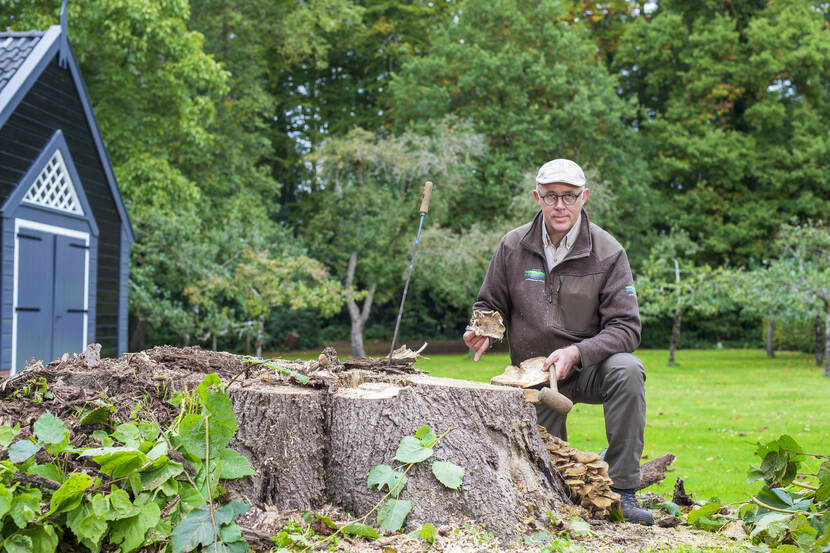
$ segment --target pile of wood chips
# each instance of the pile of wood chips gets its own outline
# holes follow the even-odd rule
[[[572,499],[575,503],[586,509],[592,518],[603,518],[609,514],[613,508],[619,507],[620,496],[611,490],[612,481],[608,475],[609,465],[595,453],[585,452],[569,447],[568,442],[550,435],[542,425],[537,427],[551,456],[553,465],[562,477]]]

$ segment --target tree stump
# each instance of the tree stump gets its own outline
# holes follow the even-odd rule
[[[463,519],[477,520],[499,535],[512,534],[523,519],[541,517],[561,503],[570,503],[560,477],[553,471],[550,459],[536,427],[535,410],[525,402],[520,390],[486,384],[421,376],[405,376],[390,382],[355,382],[356,387],[344,387],[329,395],[326,391],[284,387],[245,389],[235,384],[229,390],[240,427],[232,445],[248,457],[261,475],[238,488],[253,503],[265,503],[280,508],[318,508],[329,502],[357,516],[368,512],[385,494],[367,488],[367,476],[373,465],[392,464],[399,441],[425,423],[438,435],[451,430],[435,447],[435,457],[413,467],[401,498],[413,502],[406,528],[414,528],[426,522],[440,525]],[[445,459],[466,469],[460,490],[448,490],[431,473],[432,460]]]

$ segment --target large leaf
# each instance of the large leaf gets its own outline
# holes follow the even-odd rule
[[[394,470],[391,466],[384,464],[373,467],[370,471],[367,478],[367,485],[368,489],[377,488],[382,491],[385,485],[391,491],[393,497],[397,497],[405,487],[407,479],[405,475],[402,471]]]
[[[211,521],[209,505],[201,505],[190,512],[173,530],[171,534],[171,542],[173,553],[183,553],[191,551],[199,545],[208,546],[214,542],[214,534]]]
[[[179,438],[187,451],[199,459],[206,459],[205,440],[206,428],[209,430],[210,454],[212,459],[218,458],[220,451],[226,448],[237,426],[217,425],[212,417],[206,427],[204,416],[193,414],[185,417],[180,424]]]
[[[9,461],[15,464],[20,464],[25,462],[38,452],[42,447],[42,443],[36,443],[28,439],[24,439],[14,443],[10,446],[8,451]]]
[[[139,514],[133,517],[121,519],[112,523],[112,530],[109,537],[110,543],[118,545],[119,543],[123,553],[129,553],[139,548],[144,542],[147,535],[147,531],[155,526],[160,520],[160,510],[157,504],[149,500],[147,503],[141,506]]]
[[[395,460],[405,463],[418,463],[430,457],[433,453],[433,449],[429,447],[425,447],[421,442],[421,440],[412,436],[406,436],[401,439],[395,455]]]
[[[4,485],[0,484],[0,520],[2,520],[6,513],[10,510],[13,498],[12,492]]]
[[[35,474],[56,482],[60,483],[64,480],[62,472],[58,467],[50,463],[51,464],[37,465],[33,465],[28,468],[26,472],[28,474]]]
[[[40,515],[40,503],[42,496],[40,490],[34,489],[27,491],[18,491],[13,497],[11,506],[9,510],[9,514],[18,528],[24,528],[32,521]]]
[[[247,458],[231,448],[226,448],[220,452],[220,458],[223,462],[220,475],[221,479],[235,479],[258,475]]]
[[[92,543],[99,545],[101,541],[108,528],[106,521],[100,516],[95,514],[92,509],[87,504],[80,507],[67,513],[67,525],[79,540],[87,540]]]
[[[816,501],[821,502],[827,501],[830,497],[830,461],[824,461],[820,467],[818,473],[818,478],[819,484],[815,496]]]
[[[432,471],[435,477],[446,487],[452,489],[457,489],[461,486],[465,472],[465,469],[448,461],[437,461],[432,464]]]
[[[113,438],[123,443],[130,448],[139,448],[143,440],[139,429],[136,423],[124,423],[117,426],[112,434]]]
[[[52,553],[56,550],[58,542],[58,537],[53,527],[48,524],[43,524],[29,527],[19,530],[7,538],[3,544],[7,553]]]
[[[117,520],[135,517],[139,514],[141,507],[132,502],[128,493],[122,489],[111,485],[111,491],[109,498],[112,509],[106,513],[107,520]]]
[[[50,510],[40,518],[41,520],[53,514],[72,510],[77,508],[83,499],[84,491],[92,485],[93,481],[92,477],[86,474],[78,474],[76,473],[69,476],[60,487],[53,493],[50,503]]]
[[[69,431],[63,422],[51,413],[45,412],[34,422],[34,432],[40,442],[47,444],[59,444],[69,439]]]
[[[722,506],[717,503],[709,503],[689,512],[687,518],[688,523],[699,527],[707,524],[705,520],[699,524],[697,523],[704,518],[710,521],[709,517],[718,511]]]
[[[406,518],[411,510],[411,502],[407,500],[394,499],[390,499],[382,505],[378,511],[377,518],[378,525],[381,530],[389,530],[395,532],[399,531],[402,527]]]
[[[788,522],[792,516],[790,514],[772,511],[770,511],[759,516],[755,521],[749,536],[751,540],[763,532],[766,532],[771,538],[775,538],[787,530]]]
[[[168,461],[159,467],[145,471],[141,473],[142,491],[151,491],[160,487],[171,478],[181,474],[184,470],[182,464],[174,461]]]
[[[133,447],[105,447],[101,448],[88,449],[82,452],[81,456],[93,457],[93,460],[101,466],[100,471],[115,478],[120,478],[128,475],[139,469],[147,463],[147,458],[145,454],[138,449]]]

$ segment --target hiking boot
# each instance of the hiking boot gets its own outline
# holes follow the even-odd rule
[[[621,508],[623,517],[627,522],[645,525],[653,525],[654,521],[653,515],[646,510],[642,509],[637,500],[633,489],[618,489],[612,487],[612,491],[620,495]]]

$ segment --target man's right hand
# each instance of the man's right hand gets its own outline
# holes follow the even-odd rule
[[[474,361],[478,362],[483,354],[489,348],[490,340],[487,336],[479,336],[472,330],[468,330],[463,334],[463,339],[468,348],[475,352]]]

